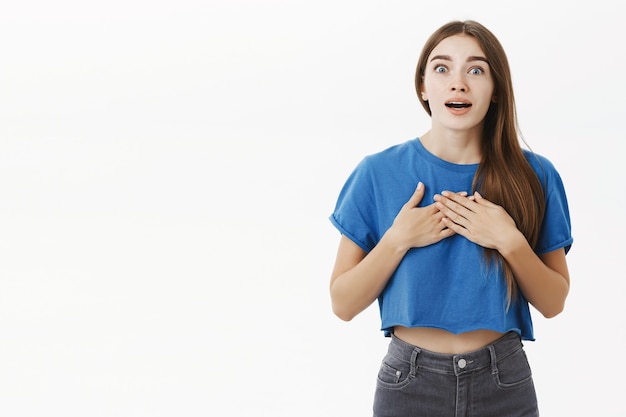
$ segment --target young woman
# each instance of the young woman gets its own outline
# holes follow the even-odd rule
[[[566,194],[559,174],[549,160],[520,147],[510,70],[505,53],[496,37],[477,21],[449,22],[436,31],[426,43],[419,58],[415,80],[417,95],[432,121],[430,129],[419,137],[364,158],[346,181],[330,219],[342,235],[330,283],[333,312],[341,319],[350,320],[378,299],[384,334],[390,337],[389,349],[380,367],[374,401],[374,416],[481,416],[507,417],[539,415],[531,372],[521,342],[534,340],[529,303],[548,319],[562,312],[569,288],[569,275],[565,256],[573,242]]]

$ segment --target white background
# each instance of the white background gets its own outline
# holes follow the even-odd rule
[[[0,416],[370,416],[377,367],[388,342],[380,333],[376,305],[346,324],[331,314],[327,287],[339,236],[328,220],[341,185],[362,156],[419,136],[430,124],[413,91],[413,72],[422,43],[438,26],[452,19],[476,19],[491,29],[503,43],[511,63],[522,131],[531,148],[552,160],[563,177],[569,197],[575,243],[568,257],[572,286],[565,313],[549,321],[534,313],[537,341],[527,344],[543,416],[592,415],[617,417],[622,405],[621,367],[625,337],[623,245],[624,229],[624,34],[618,2],[514,2],[327,1],[177,1],[117,0],[102,2],[34,0],[0,5]]]

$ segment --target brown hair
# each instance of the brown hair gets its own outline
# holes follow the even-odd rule
[[[517,227],[524,235],[533,249],[536,244],[545,209],[545,197],[540,181],[524,155],[521,146],[510,70],[507,57],[500,43],[493,33],[479,23],[470,21],[454,21],[446,24],[433,33],[424,46],[419,58],[415,78],[415,84],[419,100],[429,115],[431,114],[428,102],[423,100],[420,93],[422,86],[427,60],[433,49],[444,39],[453,35],[462,34],[474,37],[482,47],[490,66],[494,84],[494,99],[485,117],[482,144],[482,159],[473,181],[473,189],[478,191],[487,199],[503,207],[515,221]],[[494,261],[502,267],[506,279],[508,304],[517,296],[517,285],[510,267],[496,250],[485,249],[486,258],[489,264]]]

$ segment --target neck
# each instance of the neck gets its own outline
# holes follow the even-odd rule
[[[481,162],[482,158],[481,146],[482,138],[482,132],[458,132],[450,131],[442,132],[432,129],[420,137],[422,144],[429,152],[446,161],[458,164],[473,164]]]

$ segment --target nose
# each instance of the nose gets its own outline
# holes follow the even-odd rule
[[[463,75],[456,75],[452,80],[450,86],[451,91],[455,91],[466,92],[468,88],[466,83],[464,79],[463,80]]]

